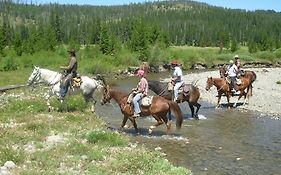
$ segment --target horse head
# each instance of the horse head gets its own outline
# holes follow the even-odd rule
[[[106,84],[103,88],[102,93],[101,105],[103,105],[107,103],[108,101],[109,103],[112,97],[110,93],[110,87],[107,85]]]
[[[207,91],[213,86],[214,82],[212,77],[208,77],[206,84],[206,88],[205,88]]]
[[[28,85],[30,85],[34,83],[39,81],[41,77],[41,75],[40,68],[36,66],[35,65],[33,71],[28,79]]]
[[[226,71],[225,66],[223,66],[219,67],[219,69],[220,77],[223,78],[226,76]]]

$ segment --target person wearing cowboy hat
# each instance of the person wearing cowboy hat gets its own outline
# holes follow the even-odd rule
[[[235,61],[236,62],[234,62],[237,67],[239,73],[241,65],[240,59],[238,55],[235,55],[234,57]]]
[[[60,99],[62,102],[67,92],[70,85],[70,82],[72,78],[77,76],[77,70],[78,62],[77,64],[76,54],[74,49],[72,49],[67,51],[69,54],[69,61],[68,66],[60,66],[60,67],[64,72],[65,73],[61,81],[60,88]]]
[[[137,73],[137,76],[141,77],[141,78],[138,84],[137,88],[132,89],[134,96],[132,101],[133,101],[134,112],[133,117],[139,117],[141,112],[140,107],[140,102],[143,97],[147,96],[148,92],[148,83],[145,75],[145,71],[143,69],[139,69]]]
[[[176,102],[178,100],[179,88],[182,86],[183,82],[182,78],[183,74],[181,69],[178,64],[176,60],[172,60],[174,61],[171,61],[171,64],[173,71],[174,69],[173,73],[172,78],[171,80],[174,85],[174,99],[172,99]]]
[[[229,63],[230,63],[227,68],[226,74],[230,77],[231,82],[230,83],[230,88],[232,92],[236,92],[236,79],[238,71],[238,69],[236,65],[234,64],[233,60],[230,60]]]

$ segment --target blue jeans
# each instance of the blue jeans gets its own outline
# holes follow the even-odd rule
[[[183,82],[184,81],[179,81],[181,82],[176,82],[175,86],[174,87],[174,99],[178,99],[178,95],[180,86],[182,86]]]
[[[139,114],[141,112],[140,107],[140,102],[142,98],[144,95],[141,93],[139,93],[135,95],[133,99],[134,112],[135,114]]]
[[[230,83],[230,89],[235,89],[236,91],[236,76],[232,77],[230,77],[231,82]]]
[[[60,98],[63,99],[65,97],[70,85],[70,82],[73,76],[71,72],[70,74],[67,75],[61,80],[60,85]]]

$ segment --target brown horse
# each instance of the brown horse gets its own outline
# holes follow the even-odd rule
[[[228,104],[228,108],[230,108],[230,104],[229,101],[231,96],[231,92],[230,87],[225,78],[216,78],[208,77],[206,84],[206,90],[208,91],[213,85],[217,87],[218,95],[218,99],[216,108],[218,108],[220,104],[219,104],[222,94],[225,94],[227,99]],[[240,76],[241,81],[241,85],[237,85],[237,90],[240,91],[239,97],[233,106],[234,107],[236,107],[237,103],[242,96],[244,95],[245,101],[244,99],[244,104],[246,103],[246,99],[250,97],[248,95],[250,83],[248,79],[249,78],[241,77]],[[245,93],[245,89],[247,88],[247,93]]]
[[[186,89],[190,92],[186,93],[185,94],[183,90],[179,95],[179,102],[181,103],[187,101],[191,110],[192,119],[193,118],[197,118],[198,120],[198,112],[201,106],[198,102],[199,96],[200,98],[200,93],[198,88],[191,84],[185,84],[184,87],[184,89]],[[168,83],[166,82],[161,82],[153,80],[149,80],[148,83],[149,89],[150,89],[158,95],[163,97],[168,100],[172,100],[172,95],[173,97],[172,91],[169,91],[168,88]],[[194,113],[194,106],[197,108],[195,114]]]
[[[249,90],[249,95],[252,96],[252,90],[253,88],[252,83],[256,80],[257,76],[256,76],[255,72],[248,70],[241,70],[238,75],[238,77],[242,76],[243,77],[248,78],[250,83]],[[223,78],[227,77],[226,76],[226,68],[227,67],[223,66],[219,68],[220,77]]]
[[[180,108],[177,103],[170,101],[167,100],[162,97],[158,96],[154,96],[150,105],[146,107],[141,105],[141,111],[140,115],[143,116],[147,116],[151,115],[156,119],[157,123],[153,124],[155,125],[150,126],[149,132],[151,135],[153,129],[158,126],[164,123],[166,124],[167,130],[167,134],[169,134],[171,126],[171,124],[168,119],[167,117],[167,113],[171,111],[172,111],[176,118],[176,123],[177,129],[180,129],[182,124],[183,120],[182,114]],[[128,119],[132,122],[135,129],[136,133],[139,133],[135,119],[133,116],[133,109],[131,105],[126,103],[128,102],[127,101],[129,94],[118,90],[110,89],[109,86],[105,86],[103,90],[103,94],[101,102],[102,105],[108,102],[112,99],[114,99],[118,104],[124,116],[122,124],[120,129],[123,129]]]

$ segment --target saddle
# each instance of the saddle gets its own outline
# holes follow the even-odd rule
[[[146,96],[141,99],[141,103],[139,103],[143,106],[147,106],[146,107],[151,105],[153,97],[154,96]],[[132,104],[134,95],[132,92],[128,97],[127,100],[127,104]]]
[[[242,81],[240,80],[242,79],[236,78],[236,83],[238,86],[241,85]],[[227,76],[226,81],[229,85],[231,84],[231,80],[230,77],[228,77]]]
[[[82,83],[82,81],[81,77],[76,77],[72,78],[72,79],[71,83],[73,87],[80,87]]]
[[[183,93],[185,96],[188,95],[188,94],[190,90],[189,86],[186,86],[186,84],[184,82],[181,87],[180,85],[179,92],[179,93]]]

